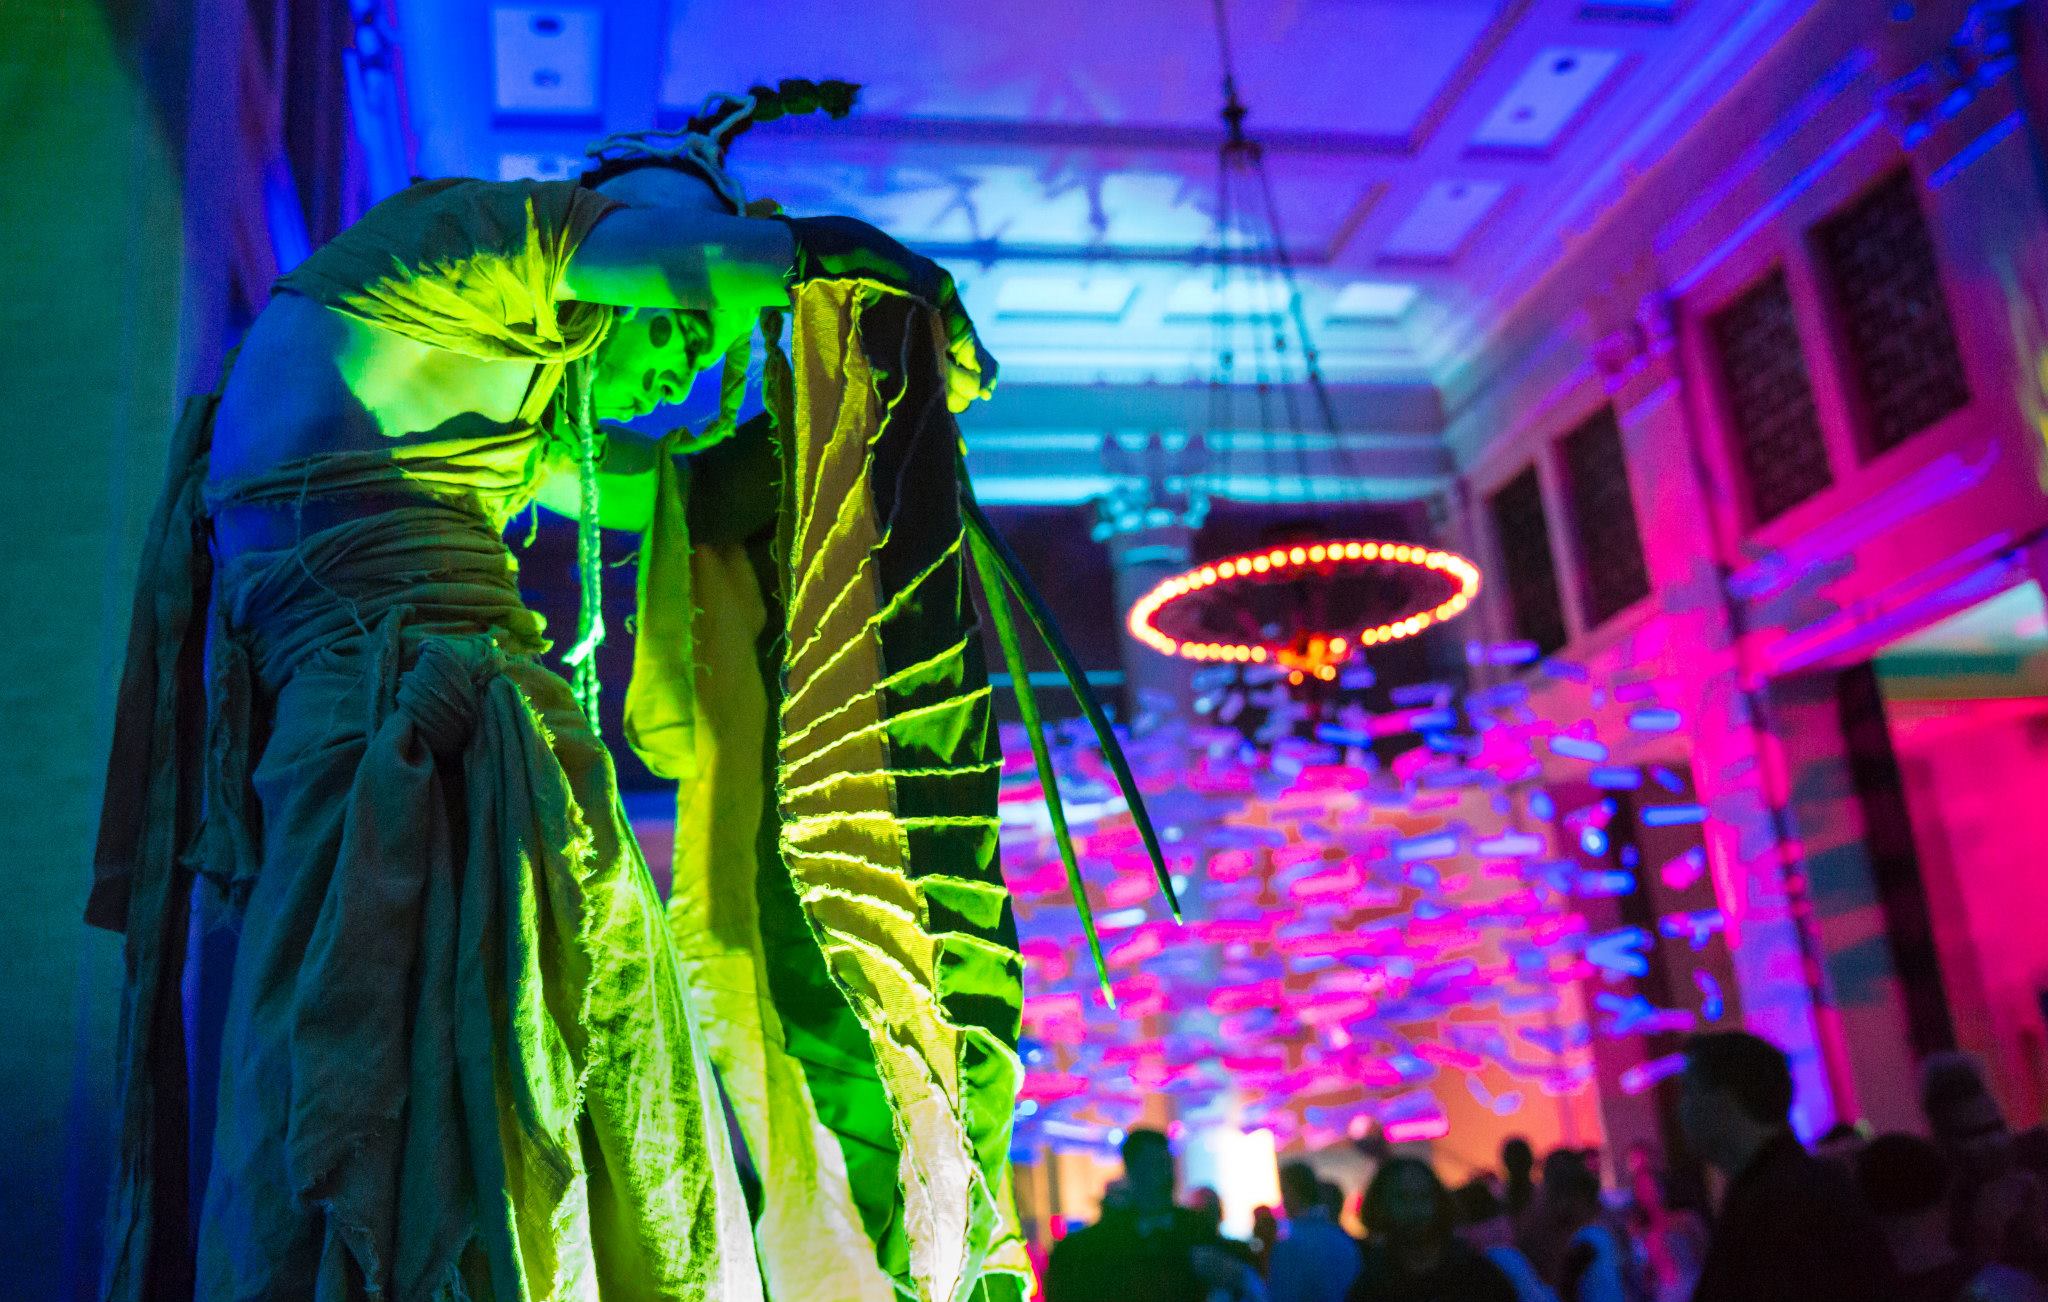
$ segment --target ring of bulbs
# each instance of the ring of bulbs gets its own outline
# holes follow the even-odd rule
[[[1135,639],[1159,653],[1197,661],[1278,664],[1334,679],[1336,666],[1360,650],[1413,636],[1466,610],[1481,586],[1480,570],[1471,561],[1455,553],[1412,544],[1346,539],[1265,548],[1204,564],[1161,581],[1132,605],[1126,624]],[[1311,663],[1295,665],[1303,650],[1293,644],[1183,640],[1166,633],[1154,621],[1168,607],[1195,594],[1272,581],[1296,571],[1330,571],[1388,565],[1412,566],[1441,576],[1453,585],[1449,597],[1371,627],[1316,633],[1309,638]]]

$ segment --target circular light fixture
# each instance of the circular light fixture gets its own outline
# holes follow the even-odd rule
[[[1210,562],[1163,580],[1135,602],[1126,620],[1134,638],[1158,652],[1196,661],[1275,664],[1288,670],[1292,682],[1311,676],[1327,681],[1336,677],[1336,667],[1365,649],[1409,637],[1465,611],[1481,586],[1480,570],[1466,557],[1431,547],[1360,539],[1336,539],[1269,547]],[[1315,580],[1326,583],[1395,575],[1411,582],[1395,612],[1374,622],[1295,628],[1284,638],[1212,635],[1204,609],[1252,597],[1258,589]]]

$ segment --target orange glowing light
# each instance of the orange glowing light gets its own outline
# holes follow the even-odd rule
[[[1131,607],[1126,624],[1135,639],[1161,653],[1190,659],[1282,664],[1297,683],[1308,672],[1327,682],[1357,650],[1412,636],[1466,611],[1482,584],[1479,568],[1465,557],[1439,549],[1363,540],[1336,540],[1233,556],[1160,581]],[[1456,586],[1450,595],[1404,617],[1363,629],[1316,633],[1301,643],[1182,641],[1163,631],[1155,621],[1162,610],[1196,592],[1285,575],[1294,570],[1312,568],[1322,573],[1366,564],[1412,566],[1448,579]]]

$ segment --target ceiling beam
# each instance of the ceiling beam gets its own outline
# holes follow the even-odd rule
[[[1126,385],[1060,384],[1001,384],[998,401],[978,405],[960,419],[970,437],[979,432],[1059,429],[1092,431],[1097,438],[1104,431],[1185,431],[1212,428],[1212,386],[1199,383]],[[1425,436],[1438,442],[1445,423],[1439,392],[1431,383],[1331,384],[1324,386],[1343,437]],[[1316,424],[1314,396],[1305,385],[1273,386],[1266,401],[1272,411],[1298,411],[1305,423]],[[1256,393],[1248,386],[1238,386],[1228,394],[1227,411],[1241,419],[1260,409]]]
[[[816,116],[785,118],[755,129],[763,138],[848,140],[1032,149],[1095,148],[1165,152],[1192,152],[1215,155],[1225,138],[1221,125],[1144,124],[893,115],[859,113],[837,121]],[[1266,153],[1311,155],[1320,158],[1408,158],[1414,152],[1406,135],[1316,130],[1256,130],[1251,133]],[[688,118],[687,111],[663,109],[664,125],[679,125]]]

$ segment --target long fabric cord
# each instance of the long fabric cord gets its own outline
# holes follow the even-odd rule
[[[599,732],[600,686],[595,652],[606,638],[602,601],[602,548],[598,470],[601,459],[597,427],[594,420],[592,386],[594,366],[588,358],[570,368],[568,401],[574,402],[579,476],[579,503],[577,561],[580,592],[580,608],[576,642],[563,659],[572,668],[571,689],[593,732]]]

